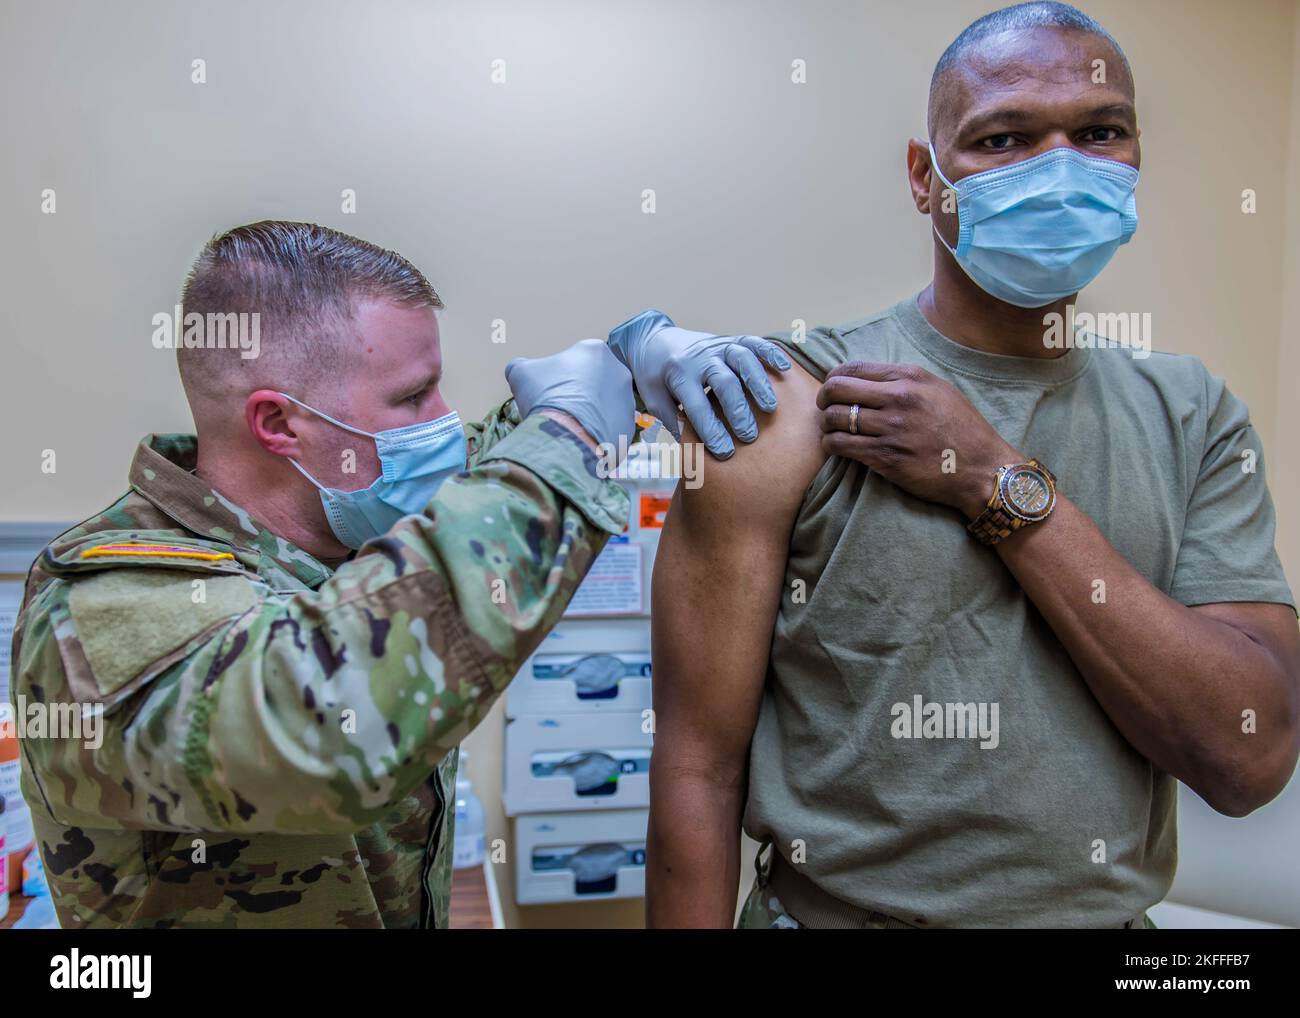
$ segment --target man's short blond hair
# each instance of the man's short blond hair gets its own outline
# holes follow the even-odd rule
[[[284,389],[303,399],[315,397],[323,386],[335,387],[347,368],[357,300],[382,299],[407,307],[443,308],[442,301],[425,276],[403,256],[342,232],[310,223],[269,220],[232,228],[212,238],[198,255],[185,281],[182,296],[183,315],[224,316],[256,313],[259,317],[260,349],[256,358],[240,357],[240,351],[199,346],[177,348],[178,368],[197,423],[207,410],[220,408],[237,416],[239,399],[258,388]]]

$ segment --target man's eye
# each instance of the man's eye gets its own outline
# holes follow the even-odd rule
[[[1008,134],[999,134],[988,137],[981,142],[982,146],[988,149],[995,150],[1003,150],[1012,146],[1015,141],[1015,136]]]
[[[407,397],[406,396],[405,402],[418,407],[422,402],[428,390],[422,390]]]
[[[1087,130],[1084,134],[1082,140],[1088,143],[1103,143],[1116,140],[1120,137],[1122,133],[1120,129],[1112,127],[1099,127]]]

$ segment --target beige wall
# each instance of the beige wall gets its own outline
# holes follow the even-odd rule
[[[1276,411],[1275,440],[1268,450],[1274,455],[1270,465],[1270,484],[1279,513],[1278,550],[1294,590],[1300,583],[1300,452],[1296,449],[1300,431],[1300,12],[1298,3],[1293,10],[1291,87],[1290,92],[1289,149],[1286,162],[1286,180],[1290,186],[1285,195],[1285,221],[1282,283],[1280,287],[1281,307],[1278,356],[1275,370],[1276,390]]]
[[[463,413],[478,413],[505,392],[500,373],[510,356],[548,352],[652,304],[699,328],[758,331],[861,316],[920,286],[928,276],[930,233],[909,204],[903,173],[903,141],[924,132],[925,89],[933,62],[950,37],[991,3],[944,0],[847,3],[730,2],[520,3],[76,3],[7,4],[0,15],[0,93],[10,98],[0,123],[7,156],[0,163],[7,243],[0,245],[4,369],[0,376],[2,520],[82,518],[118,495],[138,435],[190,426],[170,356],[149,346],[151,315],[172,306],[186,265],[212,231],[262,217],[310,218],[401,250],[424,268],[448,303],[444,327],[448,398]],[[1246,400],[1264,437],[1288,572],[1300,580],[1300,420],[1296,381],[1300,374],[1300,198],[1284,187],[1300,179],[1299,22],[1295,0],[1151,0],[1142,4],[1107,0],[1085,4],[1124,44],[1135,66],[1145,147],[1139,235],[1087,295],[1086,305],[1154,313],[1156,348],[1197,353]],[[509,919],[528,924],[628,924],[639,920],[638,903],[515,910],[507,871],[500,874]],[[500,711],[472,739],[476,782],[499,836]],[[57,189],[58,214],[40,214],[42,189]],[[1259,214],[1240,213],[1242,189],[1257,190]],[[789,83],[790,61],[807,61],[808,84]],[[357,214],[340,214],[341,189],[357,190]],[[642,188],[657,190],[658,214],[641,214]],[[190,83],[192,59],[207,60],[208,83]],[[490,322],[505,319],[508,343],[489,342]],[[489,82],[492,60],[506,60],[506,85]],[[44,449],[56,450],[57,473],[40,472]]]

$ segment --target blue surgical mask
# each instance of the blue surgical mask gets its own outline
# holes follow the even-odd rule
[[[284,393],[279,393],[292,402],[342,429],[374,440],[381,465],[381,475],[368,487],[354,492],[324,487],[296,461],[290,461],[319,491],[328,522],[339,542],[357,550],[367,541],[385,533],[401,518],[422,511],[446,478],[466,467],[466,439],[459,417],[453,412],[431,421],[372,433],[350,426]]]
[[[940,180],[956,195],[959,221],[958,241],[955,249],[939,237],[965,272],[984,290],[1000,300],[1021,307],[1041,307],[1079,291],[1100,274],[1119,246],[1130,240],[1138,224],[1135,195],[1139,171],[1118,161],[1086,156],[1071,148],[1056,148],[1039,156],[965,177],[955,185],[942,174],[931,143],[930,162]]]

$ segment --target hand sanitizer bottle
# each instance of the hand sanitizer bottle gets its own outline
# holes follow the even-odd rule
[[[458,869],[480,866],[485,862],[485,817],[483,805],[473,791],[467,768],[469,753],[461,748],[457,773],[455,805],[453,866]]]

